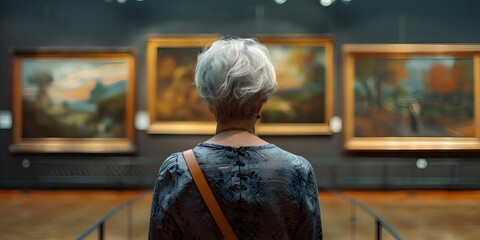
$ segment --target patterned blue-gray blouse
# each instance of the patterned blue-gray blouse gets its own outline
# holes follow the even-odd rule
[[[201,168],[219,204],[239,239],[322,239],[322,230],[316,178],[309,162],[302,157],[292,154],[272,144],[260,146],[247,146],[238,148],[207,143],[200,143],[193,150]],[[222,239],[222,235],[209,212],[189,172],[183,157],[182,153],[175,153],[168,157],[160,168],[154,189],[150,220],[149,239]]]

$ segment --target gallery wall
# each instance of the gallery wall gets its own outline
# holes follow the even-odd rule
[[[347,3],[338,0],[329,7],[324,7],[314,0],[290,0],[283,4],[276,4],[274,0],[215,1],[175,0],[159,1],[151,0],[118,2],[113,0],[67,1],[53,0],[0,1],[0,111],[12,111],[11,53],[13,49],[49,47],[79,48],[84,47],[130,47],[136,50],[137,76],[135,104],[137,111],[147,111],[146,50],[146,42],[149,36],[163,34],[227,34],[244,37],[260,34],[316,34],[333,38],[335,46],[335,86],[333,115],[343,117],[343,106],[342,45],[350,43],[461,43],[480,44],[480,33],[478,26],[480,22],[480,2],[467,0],[453,1],[440,1],[436,0],[412,1],[353,0]],[[320,185],[347,188],[477,188],[480,184],[480,151],[442,151],[346,152],[342,146],[343,137],[341,132],[322,136],[265,136],[266,140],[288,150],[304,156],[312,163],[318,176]],[[130,154],[12,154],[8,148],[12,141],[12,129],[0,129],[0,187],[14,188],[97,187],[121,188],[128,187],[150,187],[160,164],[171,153],[189,148],[209,137],[204,135],[149,134],[142,130],[135,130],[137,152]],[[417,167],[418,159],[424,166],[427,162],[428,168]]]

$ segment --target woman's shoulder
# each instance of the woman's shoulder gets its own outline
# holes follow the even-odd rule
[[[293,162],[293,163],[300,164],[305,164],[309,165],[310,164],[308,160],[304,157],[295,153],[290,152],[279,147],[277,147],[272,150],[275,151],[276,151],[282,156],[286,159]]]
[[[272,150],[269,154],[269,155],[273,160],[278,161],[282,161],[284,165],[288,165],[293,169],[301,169],[301,171],[305,174],[311,171],[312,171],[313,168],[311,164],[306,158],[302,156],[283,149],[279,147],[276,147],[276,148]]]
[[[180,152],[176,152],[171,154],[162,162],[161,169],[167,167],[171,167],[171,166],[176,164],[177,163],[181,153]]]
[[[159,175],[172,174],[173,174],[184,171],[186,166],[183,159],[182,154],[181,152],[175,152],[168,156],[161,165],[159,171]]]

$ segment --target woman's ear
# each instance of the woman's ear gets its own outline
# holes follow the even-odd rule
[[[266,102],[265,100],[265,102],[261,102],[258,106],[257,109],[257,113],[256,111],[257,115],[260,115],[260,113],[263,107]]]

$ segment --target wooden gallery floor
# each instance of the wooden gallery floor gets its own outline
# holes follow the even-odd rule
[[[74,239],[108,212],[123,202],[144,192],[136,190],[121,191],[109,190],[52,190],[48,191],[34,190],[29,191],[9,190],[0,190],[0,239],[4,240],[27,239]],[[480,190],[478,191],[350,191],[343,193],[358,200],[376,212],[405,239],[433,239],[437,240],[448,239],[456,240],[467,239],[475,240],[480,239]],[[353,209],[350,204],[335,195],[321,191],[320,194],[325,240],[346,239],[374,239],[375,230],[374,219],[360,209]],[[107,222],[105,226],[105,239],[142,239],[146,239],[151,197],[149,192],[128,210],[121,211]],[[97,239],[99,232],[95,232],[86,239]],[[386,232],[382,232],[384,239],[391,239]],[[128,216],[132,216],[130,226],[127,221]],[[356,218],[351,218],[354,211]]]

